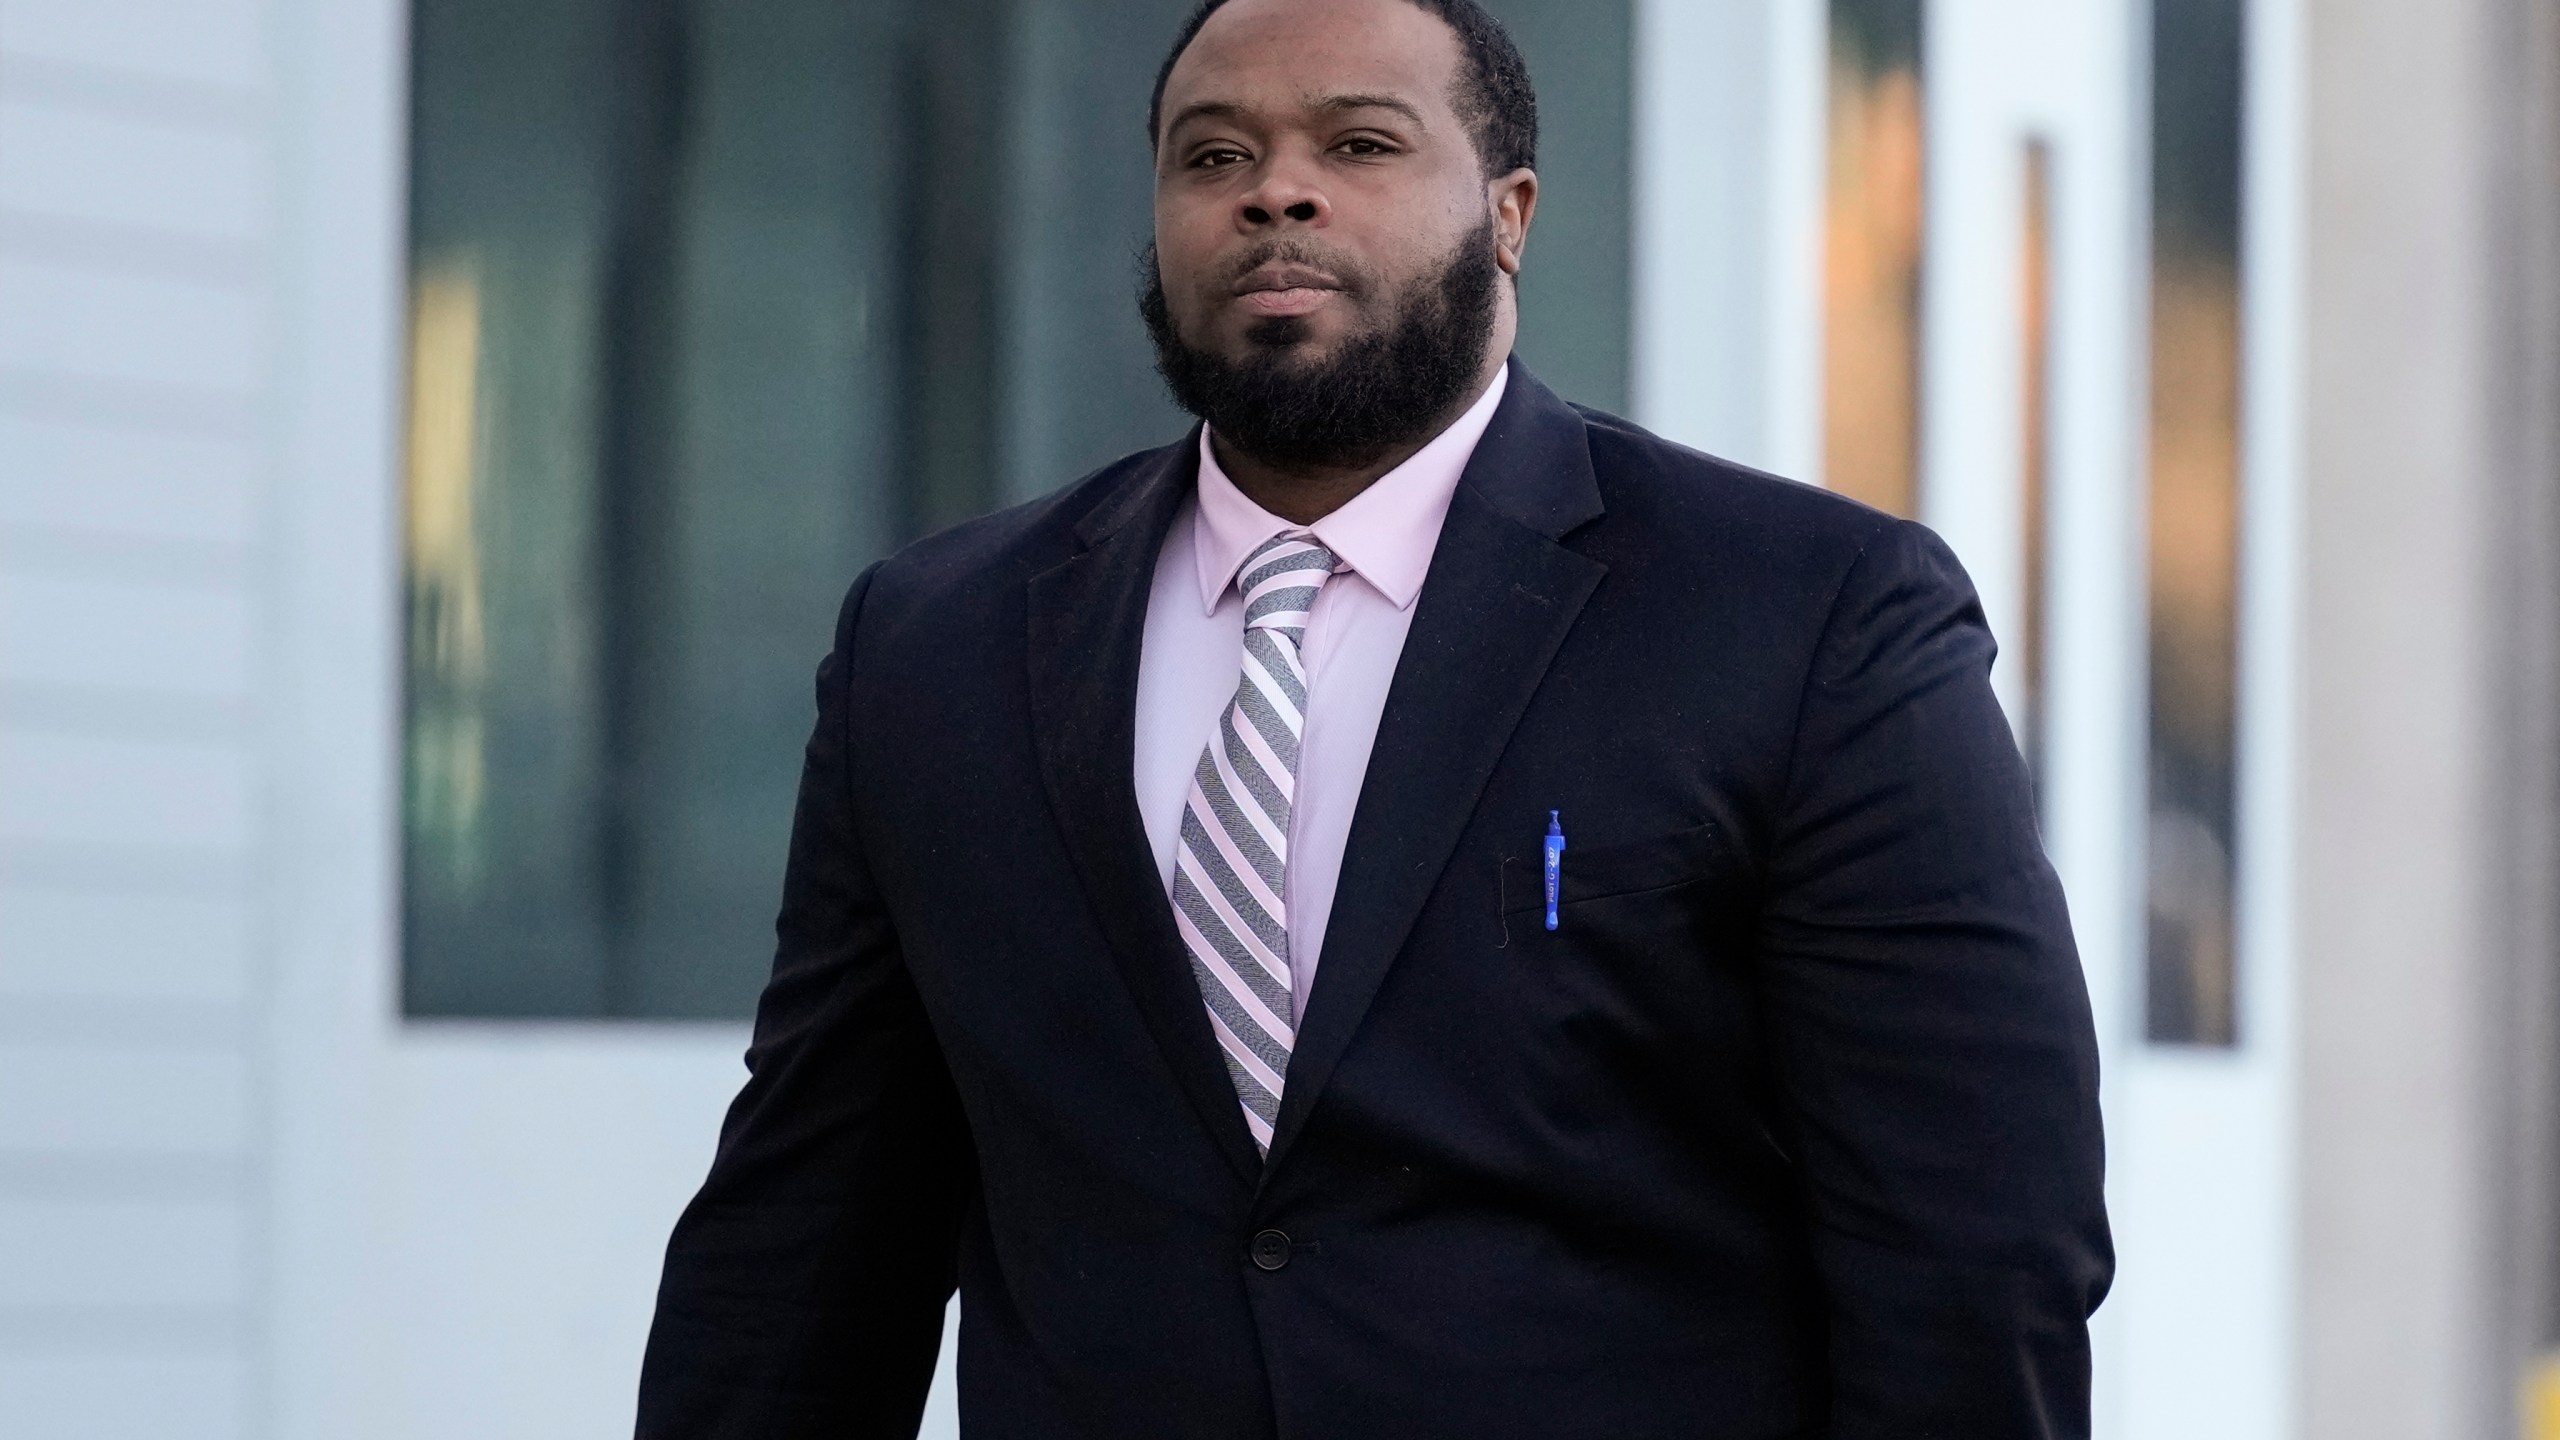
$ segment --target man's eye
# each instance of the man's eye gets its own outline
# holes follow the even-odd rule
[[[1362,156],[1382,155],[1389,153],[1389,148],[1377,140],[1363,137],[1356,137],[1343,142],[1340,148],[1347,153]]]
[[[1246,157],[1239,151],[1231,149],[1218,149],[1202,153],[1191,162],[1195,168],[1219,168],[1226,165],[1243,161]]]

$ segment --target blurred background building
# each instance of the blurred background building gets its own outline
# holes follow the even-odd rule
[[[1145,90],[1188,0],[12,0],[0,5],[0,1432],[16,1440],[324,1440],[624,1434],[665,1229],[705,1167],[763,967],[813,669],[849,577],[899,542],[1175,435],[1130,298],[1149,213]],[[2560,1061],[2560,7],[2536,0],[1494,0],[1533,63],[1547,128],[1521,349],[1550,384],[1692,444],[1926,519],[1966,558],[2005,648],[1995,679],[2039,780],[2047,841],[2071,893],[2103,1039],[2121,1281],[2099,1320],[2098,1427],[2109,1440],[2559,1436]]]

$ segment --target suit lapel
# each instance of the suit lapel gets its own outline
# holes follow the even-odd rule
[[[1452,853],[1509,738],[1605,567],[1556,543],[1560,536],[1602,513],[1582,420],[1514,361],[1505,396],[1456,489],[1383,711],[1346,849],[1324,949],[1289,1065],[1270,1164],[1277,1165],[1314,1107]]]
[[[1135,698],[1147,606],[1160,545],[1196,472],[1196,431],[1098,505],[1076,529],[1085,549],[1030,580],[1028,600],[1031,713],[1051,803],[1079,875],[1124,976],[1172,1071],[1222,1151],[1249,1182],[1262,1168],[1219,1053],[1153,860],[1133,790]]]

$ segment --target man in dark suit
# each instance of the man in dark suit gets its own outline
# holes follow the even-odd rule
[[[1534,104],[1516,51],[1471,0],[1235,0],[1194,20],[1159,80],[1157,254],[1145,307],[1168,383],[1206,427],[1039,501],[918,543],[855,582],[821,670],[770,984],[712,1173],[672,1239],[639,1402],[643,1437],[912,1436],[956,1285],[962,1417],[971,1437],[1655,1437],[2005,1440],[2087,1433],[2089,1316],[2109,1282],[2093,1035],[2061,896],[2040,850],[2024,771],[1987,681],[1993,646],[1958,564],[1924,528],[1697,454],[1558,399],[1513,362],[1514,284],[1536,201]]]

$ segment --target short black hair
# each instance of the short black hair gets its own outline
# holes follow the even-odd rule
[[[1453,100],[1471,135],[1487,176],[1499,176],[1521,168],[1534,169],[1538,127],[1536,99],[1526,62],[1503,25],[1474,0],[1406,0],[1448,24],[1459,39],[1465,64]],[[1148,110],[1149,147],[1158,144],[1163,93],[1172,68],[1202,28],[1226,0],[1203,0],[1184,24],[1158,70]]]

